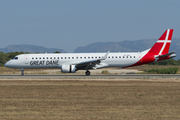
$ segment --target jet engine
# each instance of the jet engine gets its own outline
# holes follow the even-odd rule
[[[75,73],[76,71],[76,66],[74,65],[62,65],[61,70],[62,73]]]

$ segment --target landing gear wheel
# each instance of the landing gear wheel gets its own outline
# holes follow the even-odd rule
[[[23,76],[24,74],[22,71],[21,75]]]
[[[23,68],[19,69],[22,71],[21,74],[23,77],[24,73],[24,69]]]
[[[87,70],[85,73],[87,77],[88,76],[90,75],[90,71]]]

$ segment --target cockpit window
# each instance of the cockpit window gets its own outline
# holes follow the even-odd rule
[[[18,57],[13,57],[15,58],[11,58],[17,60],[18,60]]]

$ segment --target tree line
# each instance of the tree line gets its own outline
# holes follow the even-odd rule
[[[14,52],[6,53],[0,52],[0,66],[2,66],[9,60],[20,54],[28,54],[28,52]],[[149,64],[150,65],[180,65],[180,58],[179,60],[175,60],[171,58],[172,59],[168,59],[161,61],[154,62]],[[55,51],[57,52],[53,52],[56,53],[61,53],[59,51]]]
[[[13,58],[17,55],[22,54],[27,54],[23,52],[14,52],[6,53],[0,52],[0,66],[4,66],[5,63],[9,60]]]
[[[171,59],[161,60],[163,61],[158,61],[148,64],[151,65],[180,65],[180,59],[176,60],[175,61],[172,57]]]
[[[143,71],[151,74],[174,74],[178,73],[179,69],[178,67],[171,67],[169,68],[154,68],[147,70],[145,70]]]

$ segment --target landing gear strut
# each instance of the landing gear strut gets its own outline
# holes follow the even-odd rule
[[[90,71],[87,70],[85,73],[87,77],[88,76],[90,75]]]
[[[23,77],[24,73],[24,69],[19,69],[22,71],[21,74]]]

